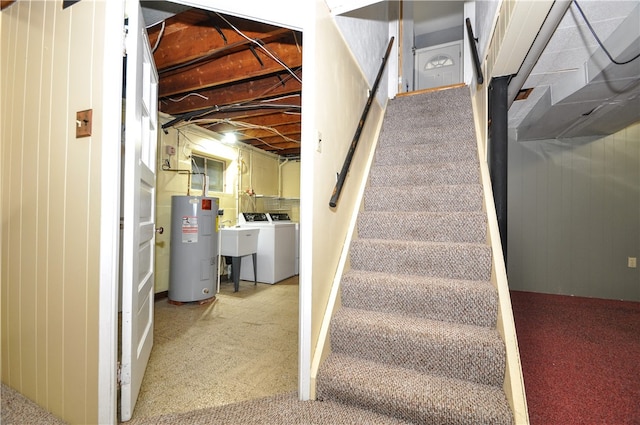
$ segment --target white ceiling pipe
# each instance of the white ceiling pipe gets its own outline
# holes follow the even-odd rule
[[[507,110],[512,105],[518,93],[522,88],[545,48],[572,2],[572,0],[559,0],[554,2],[541,28],[517,73],[511,78],[508,88],[508,99]]]

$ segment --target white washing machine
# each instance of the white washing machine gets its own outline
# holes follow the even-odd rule
[[[259,228],[257,252],[257,267],[256,280],[262,283],[273,284],[295,275],[296,237],[296,224],[290,221],[288,214],[248,213],[240,213],[238,223],[239,227],[248,227]],[[252,258],[243,256],[242,260],[240,280],[254,281]]]

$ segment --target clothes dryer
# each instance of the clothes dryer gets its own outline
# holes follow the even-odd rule
[[[273,284],[295,275],[295,224],[289,219],[288,214],[250,213],[240,213],[238,223],[240,227],[255,227],[260,228],[258,239],[256,280],[262,283]],[[253,264],[249,264],[250,258],[243,258],[241,267],[240,280],[254,281]]]

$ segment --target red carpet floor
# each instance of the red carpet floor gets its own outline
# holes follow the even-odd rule
[[[518,338],[531,425],[607,424],[612,425],[632,424],[640,425],[640,303],[585,298],[512,291],[511,296]]]

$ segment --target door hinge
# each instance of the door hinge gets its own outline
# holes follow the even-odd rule
[[[117,365],[117,386],[120,387],[121,387],[121,377],[122,367],[120,362],[118,360]]]

